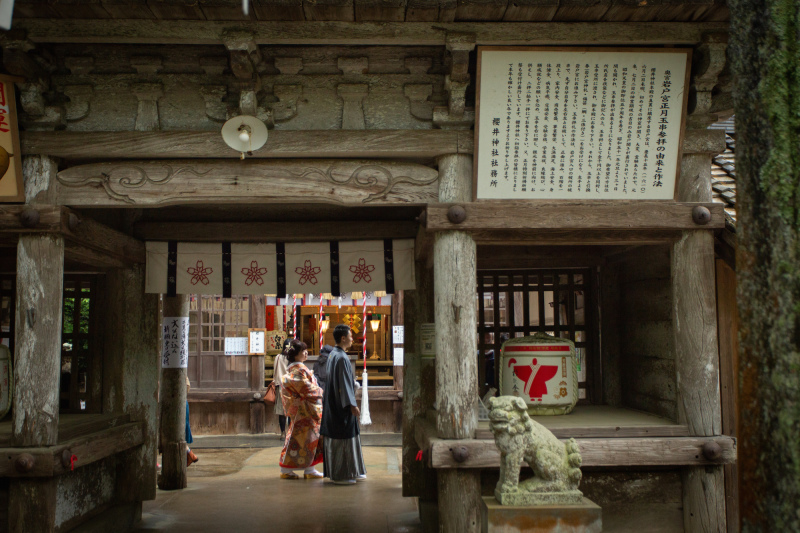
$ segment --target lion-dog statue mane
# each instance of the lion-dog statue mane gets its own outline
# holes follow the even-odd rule
[[[521,398],[513,396],[501,396],[488,400],[490,428],[495,438],[496,447],[501,451],[500,478],[495,490],[495,498],[501,505],[581,504],[583,495],[577,488],[582,476],[580,467],[582,460],[577,443],[572,439],[563,444],[546,428],[529,417],[525,403]],[[535,476],[520,483],[519,476],[523,459],[533,470]]]

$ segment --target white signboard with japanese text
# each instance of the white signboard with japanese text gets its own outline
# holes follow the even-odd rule
[[[224,341],[224,354],[232,356],[239,355],[248,355],[248,337],[226,337]]]
[[[164,317],[162,323],[162,350],[161,362],[162,368],[188,368],[189,322],[189,317]]]
[[[404,325],[396,325],[392,326],[393,344],[404,344]]]
[[[553,48],[479,47],[475,166],[476,199],[595,199],[599,200],[674,199],[681,147],[690,51],[685,49]]]
[[[404,366],[404,348],[400,347],[393,347],[393,366]]]
[[[266,329],[260,328],[250,328],[248,331],[248,353],[251,355],[266,355]]]

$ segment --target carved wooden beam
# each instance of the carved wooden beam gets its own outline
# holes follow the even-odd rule
[[[436,200],[438,193],[438,171],[420,164],[346,160],[304,160],[268,161],[251,159],[243,161],[211,161],[177,160],[116,162],[81,165],[58,172],[56,203],[60,205],[102,207],[127,206],[160,206],[182,204],[219,203],[288,202],[325,203],[339,205],[389,205],[426,204]]]
[[[696,44],[701,42],[704,34],[711,32],[728,32],[728,24],[724,22],[680,23],[623,22],[577,23],[566,22],[482,23],[465,22],[447,23],[405,22],[401,23],[341,22],[306,22],[284,21],[274,22],[238,21],[234,24],[238,30],[252,32],[254,43],[280,45],[419,45],[445,46],[448,33],[467,33],[475,35],[477,45],[618,44]],[[85,20],[29,18],[14,20],[15,29],[27,30],[27,38],[34,42],[142,44],[224,44],[224,36],[233,23],[222,21],[139,20]]]
[[[514,230],[616,230],[620,231],[645,230],[717,229],[724,227],[724,204],[710,203],[700,204],[696,203],[660,201],[573,201],[531,200],[527,201],[483,201],[460,204],[430,204],[427,209],[426,230],[432,231],[457,230],[461,231]],[[462,207],[466,217],[460,222],[453,215],[456,207]],[[705,218],[696,222],[695,208],[706,209]]]
[[[252,158],[433,158],[441,155],[473,152],[474,134],[470,131],[420,130],[317,130],[313,131],[271,131],[265,147],[253,153]],[[21,148],[24,155],[40,154],[73,160],[94,159],[204,158],[224,158],[239,159],[240,154],[226,145],[218,132],[208,131],[129,132],[22,132],[21,137]]]
[[[140,222],[135,224],[133,233],[142,240],[173,240],[187,242],[218,242],[235,240],[237,242],[306,242],[340,240],[355,240],[415,238],[418,224],[414,221],[373,221],[366,224],[362,221],[305,222]]]

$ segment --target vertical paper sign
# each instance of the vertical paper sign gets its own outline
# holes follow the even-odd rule
[[[393,344],[404,344],[404,325],[397,325],[392,327],[393,339]]]
[[[0,76],[0,202],[24,202],[25,198],[24,193],[17,123],[14,90],[14,82],[8,77]]]
[[[248,330],[248,341],[249,339],[248,351],[250,355],[266,355],[266,330],[259,328],[252,328]]]
[[[420,325],[420,355],[424,357],[431,357],[435,356],[436,347],[435,338],[435,323],[424,323]]]
[[[393,350],[393,366],[404,366],[404,348],[400,347],[395,347]]]
[[[162,324],[162,334],[163,338],[161,363],[163,368],[188,368],[189,321],[189,317],[164,317]]]

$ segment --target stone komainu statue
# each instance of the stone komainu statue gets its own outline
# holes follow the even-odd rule
[[[490,427],[501,455],[500,478],[495,490],[495,499],[503,505],[577,504],[582,502],[582,493],[577,489],[582,476],[580,466],[582,461],[578,446],[573,438],[563,444],[546,428],[529,417],[525,402],[520,398],[512,396],[501,396],[488,400]],[[529,464],[534,472],[535,477],[519,482],[520,467],[523,460]]]

